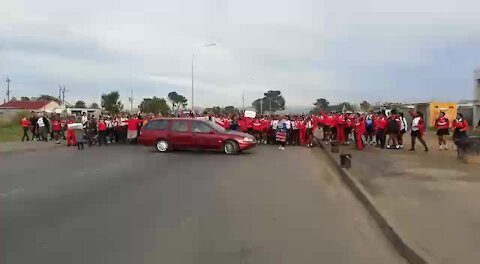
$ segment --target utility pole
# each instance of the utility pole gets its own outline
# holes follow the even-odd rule
[[[245,94],[243,90],[242,95],[242,108],[244,112],[245,110]]]
[[[262,116],[263,112],[263,99],[260,99],[260,113]]]
[[[6,91],[7,98],[7,102],[11,101],[10,100],[10,89],[9,85],[11,81],[7,75],[6,83],[7,81],[7,93]]]
[[[130,113],[132,113],[133,109],[133,90],[132,88],[130,95],[129,102],[130,100]]]
[[[65,94],[66,90],[65,86],[62,87],[59,83],[59,101],[60,99],[63,106],[65,103]]]

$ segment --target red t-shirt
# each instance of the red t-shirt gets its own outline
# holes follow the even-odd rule
[[[249,128],[253,128],[253,120],[251,118],[247,118],[245,119],[246,123],[246,127]]]
[[[141,122],[142,120],[135,119],[131,119],[126,121],[128,124],[127,129],[132,131],[133,130],[137,130],[137,126],[140,120]]]
[[[386,130],[387,126],[388,126],[388,122],[386,118],[377,118],[379,119],[375,120],[375,126],[377,130]]]
[[[25,119],[22,119],[21,122],[20,121],[22,127],[29,127],[30,125],[30,121],[27,119],[23,120]]]
[[[438,129],[448,129],[449,127],[449,120],[445,117],[441,117],[436,120],[435,127]]]
[[[252,126],[255,131],[261,131],[262,129],[262,125],[260,121],[256,120],[254,122],[253,120]]]
[[[61,125],[59,121],[58,120],[54,120],[52,123],[52,130],[55,132],[61,131]]]
[[[99,131],[103,131],[107,130],[107,128],[105,122],[101,121],[98,123],[98,127]]]

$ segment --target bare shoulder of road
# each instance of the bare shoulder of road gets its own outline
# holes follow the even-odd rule
[[[182,151],[165,154],[153,153],[151,149],[134,146],[112,146],[105,148],[92,148],[81,152],[68,148],[6,155],[0,159],[0,204],[0,263],[7,263],[245,263],[405,263],[385,238],[359,202],[353,196],[326,162],[323,153],[295,146],[282,152],[271,146],[262,146],[238,156],[226,156],[219,153]]]

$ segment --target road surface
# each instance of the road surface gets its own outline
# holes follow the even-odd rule
[[[320,151],[297,147],[281,151],[272,146],[262,146],[238,156],[226,156],[220,153],[183,151],[164,154],[154,153],[152,149],[136,146],[87,147],[83,152],[70,148],[0,156],[0,264],[33,263],[37,264],[76,263],[94,264],[187,263],[223,264],[238,263],[286,264],[323,263],[405,263],[382,234],[362,206],[345,187],[326,162]]]

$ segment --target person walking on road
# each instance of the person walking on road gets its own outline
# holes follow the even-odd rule
[[[440,151],[448,149],[446,140],[446,136],[449,135],[449,128],[450,124],[448,119],[445,115],[445,112],[441,111],[443,112],[440,112],[440,116],[435,122],[435,127],[437,130],[436,135],[437,133],[438,138],[439,148]]]
[[[30,121],[24,116],[23,116],[20,122],[20,124],[23,130],[22,142],[26,140],[27,141],[29,141],[28,130],[29,132],[30,125]]]
[[[400,149],[402,149],[404,148],[403,141],[403,136],[406,132],[408,129],[408,124],[403,112],[402,111],[399,115],[399,117],[401,124],[400,128],[400,132],[398,136],[398,142]]]
[[[411,115],[413,118],[411,128],[411,149],[408,151],[415,151],[415,146],[417,137],[420,142],[421,142],[425,149],[425,153],[429,151],[428,147],[425,142],[423,138],[423,135],[425,127],[423,116],[424,115],[420,112],[415,113],[417,114],[411,113]]]
[[[41,112],[36,124],[38,133],[38,138],[46,142],[48,141],[48,136],[47,138],[49,124],[46,117],[45,117]]]
[[[456,120],[453,121],[452,128],[454,130],[453,137],[454,141],[461,140],[467,137],[468,124],[466,120],[463,119],[463,115],[460,113],[458,113],[457,116]]]
[[[105,146],[107,143],[107,129],[108,129],[106,124],[104,118],[100,118],[98,124],[98,140],[99,146],[102,146],[102,141]]]

